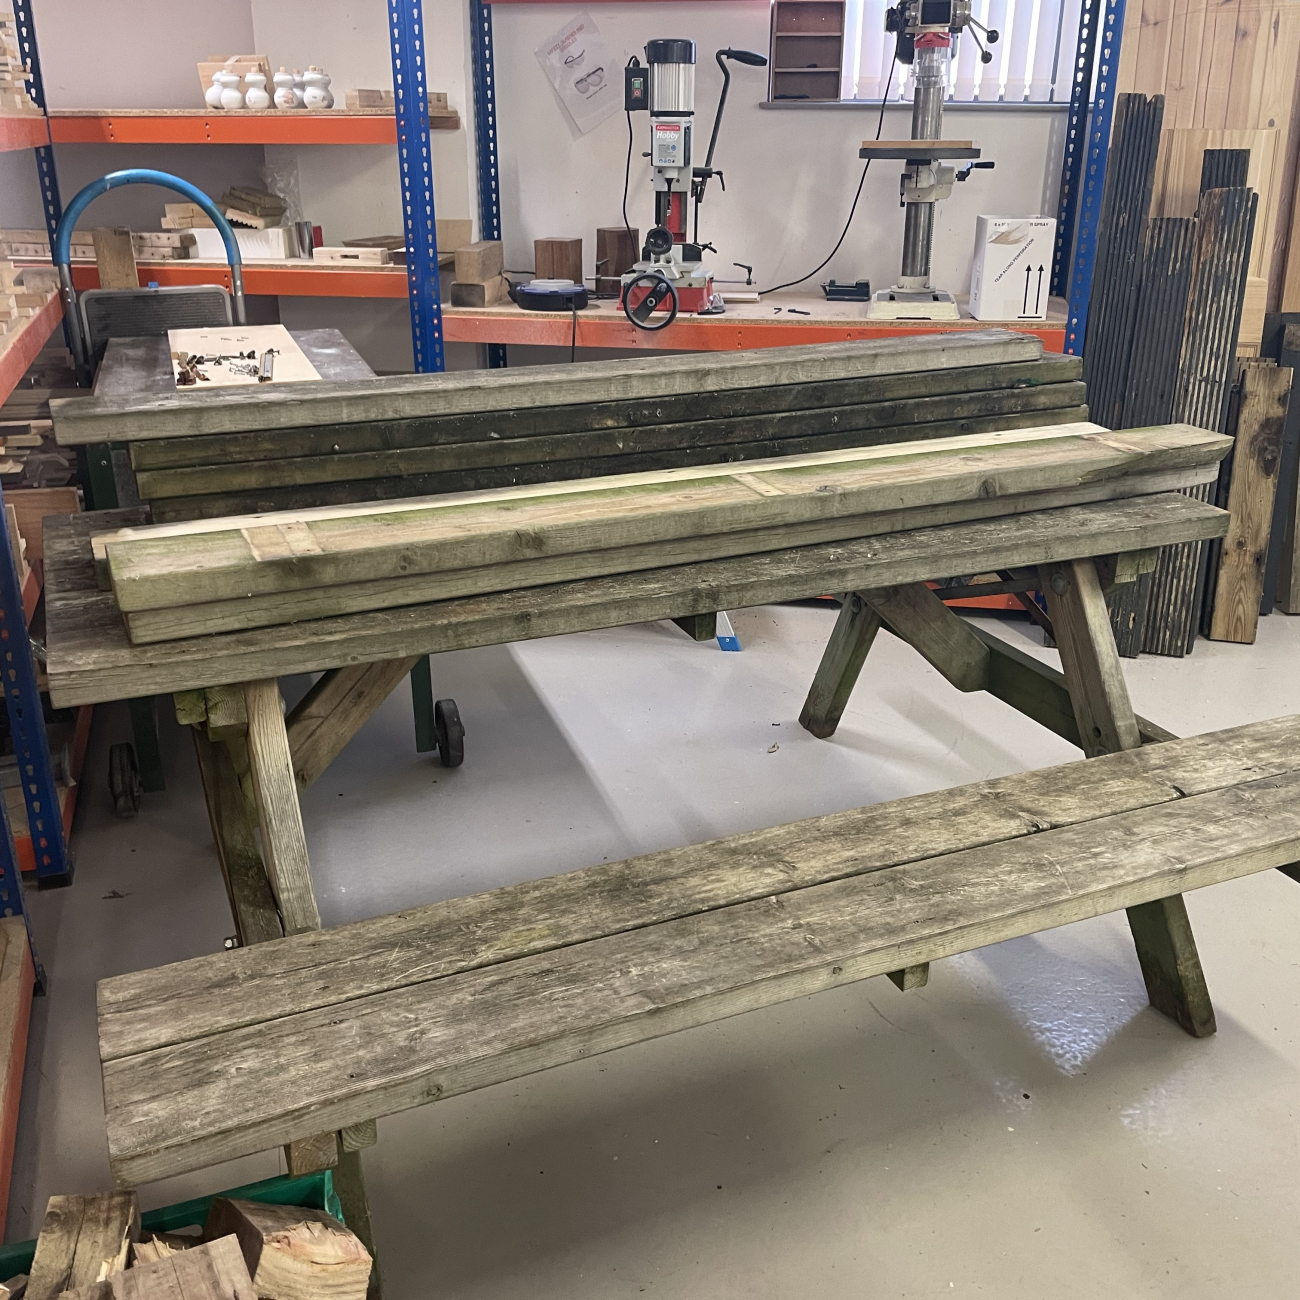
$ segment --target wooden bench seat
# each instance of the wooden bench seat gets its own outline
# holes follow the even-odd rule
[[[1285,718],[841,813],[576,872],[100,982],[98,1002],[110,1159],[117,1181],[129,1185],[182,1173],[699,1024],[882,973],[897,973],[959,952],[1124,908],[1141,909],[1189,890],[1300,859],[1300,718]]]

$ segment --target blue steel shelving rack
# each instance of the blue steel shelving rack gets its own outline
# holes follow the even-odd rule
[[[501,214],[498,147],[495,94],[492,12],[490,5],[480,0],[469,0],[472,52],[473,94],[481,240],[501,240]],[[489,344],[487,348],[489,368],[504,368],[508,364],[505,344]]]
[[[1065,352],[1080,355],[1085,344],[1088,309],[1095,264],[1097,227],[1105,181],[1116,91],[1115,82],[1124,22],[1125,0],[1083,0],[1080,36],[1072,85],[1058,207],[1057,241],[1054,258],[1052,294],[1068,298]]]

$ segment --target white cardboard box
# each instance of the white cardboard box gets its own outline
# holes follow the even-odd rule
[[[969,306],[972,317],[982,320],[1046,320],[1056,229],[1056,219],[1041,217],[1019,218],[981,215],[977,217],[976,235]]]
[[[242,260],[283,260],[299,256],[296,233],[292,227],[280,226],[261,229],[234,229]],[[226,260],[226,251],[220,232],[214,228],[194,228],[191,232],[197,242],[191,250],[191,257],[208,260]]]

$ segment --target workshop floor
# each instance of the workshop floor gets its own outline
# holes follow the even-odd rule
[[[1149,1009],[1123,918],[1107,917],[936,964],[928,988],[905,994],[879,978],[384,1119],[365,1159],[388,1300],[607,1300],[644,1294],[674,1300],[847,1300],[978,1294],[1009,1300],[1075,1297],[1276,1297],[1296,1294],[1295,1240],[1300,1204],[1300,888],[1276,872],[1192,894],[1188,903],[1218,1014],[1218,1036],[1196,1042]],[[665,624],[447,655],[435,661],[435,690],[457,698],[468,728],[466,764],[452,773],[414,754],[408,690],[400,689],[306,797],[303,814],[326,925],[659,848],[1073,759],[1075,751],[985,695],[959,696],[904,645],[882,634],[835,740],[815,741],[795,723],[834,614],[831,609],[786,606],[737,614],[743,654],[692,643]],[[96,979],[216,950],[231,929],[188,739],[168,720],[169,787],[129,823],[112,818],[105,780],[107,744],[127,731],[124,708],[99,710],[73,844],[79,869],[72,889],[28,896],[50,990],[34,1010],[9,1220],[10,1240],[35,1235],[48,1195],[109,1188],[94,1022]],[[1300,710],[1300,618],[1268,617],[1255,648],[1205,644],[1183,662],[1146,656],[1127,667],[1137,711],[1184,735]],[[278,1152],[143,1189],[146,1208],[277,1173]],[[1031,646],[1027,624],[1005,620],[1000,634]]]

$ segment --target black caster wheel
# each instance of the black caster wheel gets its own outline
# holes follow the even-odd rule
[[[455,701],[449,698],[436,701],[434,707],[434,726],[440,760],[443,766],[450,768],[459,767],[464,761],[464,729]]]
[[[120,818],[126,819],[136,816],[141,804],[143,789],[138,764],[133,746],[129,742],[111,745],[109,753],[109,786],[113,797],[115,813]]]

